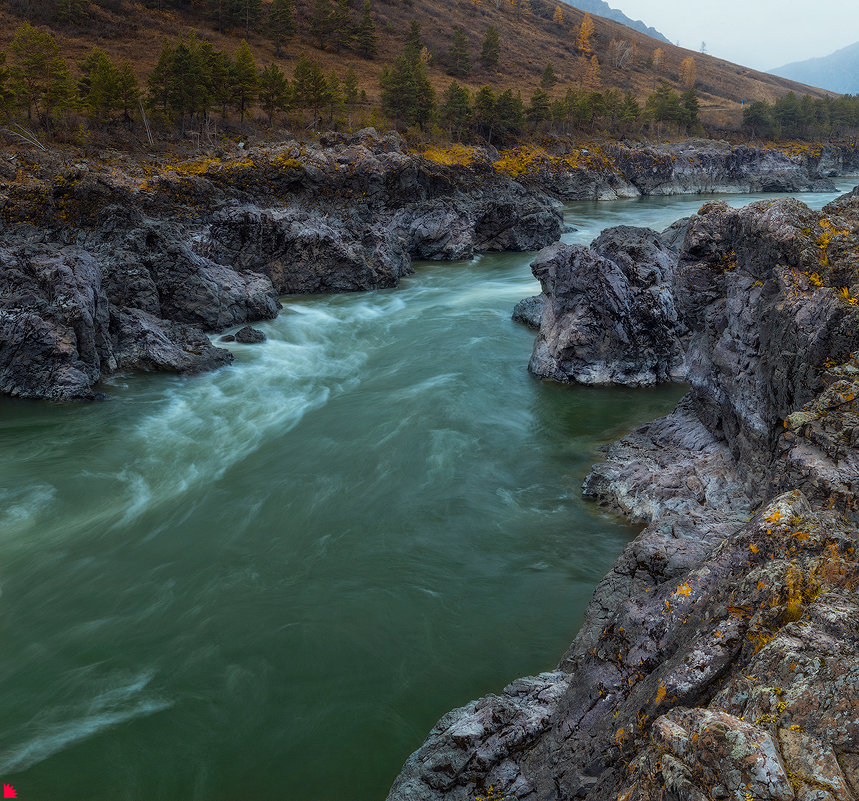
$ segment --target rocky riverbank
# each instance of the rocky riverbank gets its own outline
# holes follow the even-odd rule
[[[691,391],[672,414],[643,427],[609,447],[584,484],[588,496],[646,525],[598,586],[577,638],[554,672],[513,682],[500,694],[484,697],[446,715],[408,761],[389,794],[389,801],[499,799],[618,799],[850,801],[859,797],[859,545],[856,456],[859,386],[859,194],[853,192],[816,213],[794,200],[758,202],[738,211],[714,202],[669,232],[609,229],[589,248],[553,245],[538,256],[533,268],[542,285],[540,330],[531,369],[553,380],[642,384],[671,379],[682,363]]]
[[[0,168],[0,392],[18,397],[72,400],[95,398],[99,379],[119,370],[163,370],[187,373],[218,367],[233,360],[230,351],[213,346],[206,334],[277,316],[279,294],[363,290],[391,287],[412,270],[412,259],[466,259],[481,251],[535,250],[558,239],[563,221],[557,202],[504,176],[441,166],[409,152],[398,135],[382,137],[371,130],[311,147],[292,144],[152,168],[120,163],[39,163],[17,155]]]
[[[564,201],[600,200],[681,194],[834,191],[831,177],[859,173],[859,152],[852,146],[827,145],[765,146],[733,145],[725,141],[694,139],[676,143],[656,144],[612,143],[554,155],[521,154],[518,160],[513,156],[505,156],[501,163],[510,165],[513,170],[525,161],[520,180],[527,185],[536,187]]]
[[[540,149],[454,149],[456,155],[431,149],[422,156],[409,150],[397,134],[382,136],[371,129],[348,136],[330,133],[313,146],[296,143],[223,152],[185,162],[143,163],[127,157],[81,160],[78,153],[12,153],[0,160],[0,391],[16,397],[73,400],[97,398],[100,379],[120,370],[161,370],[188,373],[229,364],[232,353],[211,343],[208,334],[277,316],[281,294],[353,291],[394,287],[416,259],[462,260],[484,251],[533,251],[558,240],[562,229],[561,200],[686,192],[832,189],[826,176],[859,168],[859,157],[852,149],[832,146],[800,149],[750,148],[703,140],[667,145],[612,144],[553,156]],[[609,381],[637,384],[678,376],[683,370],[680,340],[659,344],[663,331],[654,330],[634,347],[654,349],[651,363],[639,374],[633,365],[603,365],[586,352],[579,367]],[[636,276],[654,305],[648,313],[655,328],[674,325],[668,290],[654,293]],[[549,356],[536,356],[535,371],[561,381],[571,365],[549,365]],[[645,321],[626,317],[627,307],[617,307],[617,324],[634,337]],[[582,280],[595,267],[583,255]],[[644,306],[634,302],[629,308],[635,316]]]

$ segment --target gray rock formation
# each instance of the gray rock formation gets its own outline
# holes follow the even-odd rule
[[[532,296],[521,300],[515,306],[512,313],[512,317],[513,321],[521,323],[534,330],[539,330],[544,311],[543,302],[541,296]]]
[[[685,372],[683,349],[684,328],[675,309],[673,286],[676,255],[663,245],[655,231],[624,226],[608,229],[588,248],[576,245],[556,244],[540,252],[531,266],[543,289],[543,318],[528,369],[537,377],[568,383],[646,386],[661,382],[682,379]]]
[[[359,234],[349,228],[341,221],[293,209],[265,210],[250,206],[223,209],[215,215],[199,248],[200,252],[243,273],[265,274],[281,294],[355,291],[395,286],[402,275],[411,272],[410,262],[402,242],[394,235],[379,227],[371,227]]]
[[[563,217],[556,202],[496,172],[488,176],[436,165],[408,152],[401,137],[367,130],[348,137],[326,137],[323,148],[306,148],[293,143],[274,149],[252,150],[233,160],[204,162],[207,168],[167,169],[137,184],[111,172],[67,167],[41,171],[47,178],[0,184],[0,226],[5,244],[0,259],[9,266],[0,277],[0,391],[17,396],[69,400],[95,397],[94,386],[103,376],[124,369],[192,371],[220,366],[232,358],[228,351],[212,347],[205,333],[277,316],[279,293],[338,292],[392,287],[411,270],[411,258],[461,259],[483,250],[537,249],[559,238]]]
[[[246,326],[237,331],[235,335],[235,341],[244,344],[259,344],[266,341],[267,338],[264,332],[258,329]]]
[[[832,145],[795,151],[753,147],[706,139],[692,140],[658,145],[622,143],[609,144],[601,148],[581,149],[571,158],[562,157],[551,163],[547,161],[536,172],[520,179],[527,185],[545,192],[563,201],[586,200],[610,200],[651,195],[769,192],[835,191],[830,177],[854,173],[859,166],[859,156],[853,147]]]
[[[94,258],[84,251],[75,248],[0,249],[0,390],[15,397],[34,398],[42,397],[54,400],[93,398],[92,385],[99,379],[102,369],[110,370],[117,368],[109,331],[110,307],[101,282],[101,273]]]

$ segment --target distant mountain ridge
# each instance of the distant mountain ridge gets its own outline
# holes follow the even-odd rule
[[[830,55],[793,63],[769,70],[769,73],[844,94],[859,94],[859,41],[834,52]]]
[[[671,43],[668,39],[656,29],[646,25],[642,20],[633,20],[619,10],[613,8],[603,0],[565,0],[566,4],[602,17],[616,21],[666,43]]]

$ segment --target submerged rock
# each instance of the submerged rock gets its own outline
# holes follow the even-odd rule
[[[539,330],[544,312],[542,296],[532,296],[519,301],[514,308],[512,314],[513,321],[521,323],[534,330]]]
[[[244,344],[258,344],[266,341],[267,337],[263,331],[247,326],[236,332],[235,341]]]

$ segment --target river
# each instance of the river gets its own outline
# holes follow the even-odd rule
[[[521,676],[552,668],[573,638],[591,593],[635,530],[581,500],[579,487],[599,445],[670,409],[684,390],[673,386],[641,391],[560,387],[536,382],[526,371],[534,334],[509,320],[514,302],[538,291],[526,254],[503,254],[455,264],[423,264],[395,290],[336,296],[285,298],[282,316],[260,326],[269,337],[264,345],[233,345],[234,366],[197,377],[142,375],[116,377],[103,386],[111,400],[84,406],[0,400],[0,780],[14,785],[21,800],[190,801],[380,801],[405,759],[441,714]],[[567,217],[578,228],[566,241],[589,242],[607,225],[628,224],[661,228],[701,206],[701,196],[572,204]],[[798,197],[819,209],[832,195],[806,195]],[[765,196],[730,196],[732,206]]]

